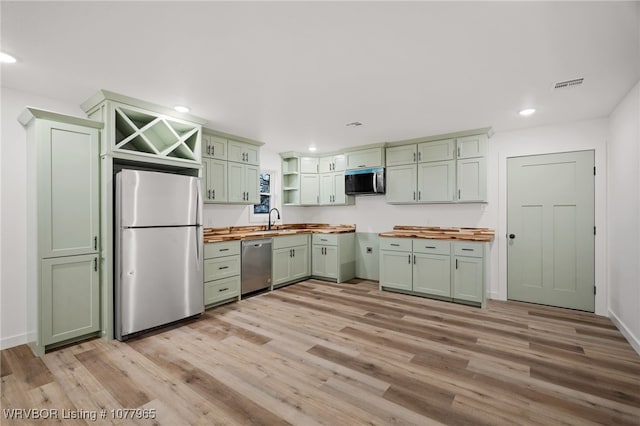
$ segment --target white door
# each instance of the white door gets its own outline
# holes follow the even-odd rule
[[[594,151],[576,152],[509,158],[507,183],[508,267],[507,281],[508,299],[576,309],[593,312],[595,304],[594,289]]]

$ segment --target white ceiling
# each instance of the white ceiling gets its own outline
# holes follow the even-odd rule
[[[640,77],[640,2],[274,2],[43,2],[1,2],[1,49],[18,57],[19,63],[2,66],[2,86],[35,93],[78,105],[101,88],[167,106],[189,104],[193,114],[209,120],[208,127],[266,142],[274,151],[303,150],[315,143],[320,152],[369,143],[399,140],[489,126],[498,131],[607,116]],[[582,87],[553,92],[552,83],[580,77],[585,79]],[[532,106],[539,110],[532,118],[518,117],[517,110]],[[351,121],[362,121],[363,127],[345,127]]]

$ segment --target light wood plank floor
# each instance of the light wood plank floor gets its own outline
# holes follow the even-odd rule
[[[49,353],[41,358],[33,357],[26,345],[1,351],[2,408],[45,408],[74,413],[107,411],[106,419],[62,420],[64,424],[226,424],[304,425],[417,424],[483,425],[488,424],[592,425],[640,425],[640,358],[608,319],[589,314],[514,302],[490,302],[487,310],[379,291],[375,282],[356,280],[340,285],[311,280],[207,311],[200,319],[124,343],[97,339]],[[155,420],[114,418],[111,409],[136,408],[155,410]],[[7,419],[5,410],[0,423],[25,425],[30,421]]]

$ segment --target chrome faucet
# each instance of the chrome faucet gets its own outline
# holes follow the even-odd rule
[[[271,220],[271,213],[275,210],[277,213],[277,218],[276,220],[280,219],[280,213],[278,209],[277,208],[273,208],[269,211],[268,222],[268,230],[271,230],[272,225]],[[274,220],[274,224],[275,226],[275,222]]]

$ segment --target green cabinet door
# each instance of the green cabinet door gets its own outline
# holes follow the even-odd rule
[[[484,298],[484,270],[483,266],[484,262],[483,258],[459,256],[455,256],[452,267],[453,269],[453,299],[476,302],[483,304]]]
[[[227,166],[228,172],[228,201],[234,203],[242,203],[246,201],[246,192],[244,188],[245,169],[243,164],[232,162],[228,162]]]
[[[64,123],[43,120],[37,124],[44,127],[38,133],[41,139],[37,141],[38,157],[37,175],[42,177],[38,186],[39,220],[39,253],[42,258],[84,254],[98,251],[99,217],[99,130],[92,128]]]
[[[260,204],[259,187],[259,175],[260,171],[258,166],[252,165],[246,165],[245,168],[244,174],[245,190],[247,195],[245,202],[249,204]]]
[[[305,205],[315,205],[319,204],[319,174],[300,174],[300,204]]]
[[[484,157],[487,153],[487,134],[481,134],[479,135],[475,135],[463,137],[457,139],[457,158],[460,159]]]
[[[444,139],[446,140],[441,140],[422,143],[418,145],[418,162],[428,162],[437,161],[454,160],[454,147],[455,139]]]
[[[417,201],[417,167],[413,164],[408,165],[396,166],[386,168],[386,203],[412,203]]]
[[[386,167],[394,166],[410,164],[415,164],[417,161],[417,157],[416,144],[406,145],[386,148]]]
[[[412,290],[412,254],[409,252],[380,250],[380,283],[381,287],[393,288],[410,291]]]
[[[324,276],[326,272],[327,266],[326,267],[327,260],[325,256],[324,257],[324,252],[325,246],[321,245],[312,245],[312,276]]]
[[[259,146],[237,141],[233,140],[228,140],[227,147],[227,161],[256,165],[259,165],[260,156],[259,155]]]
[[[307,245],[300,245],[292,248],[292,256],[290,259],[291,264],[289,269],[290,273],[290,280],[300,280],[305,278],[310,275],[309,261],[309,253]]]
[[[472,158],[470,159],[457,160],[457,178],[458,192],[457,197],[458,201],[471,201],[482,202],[487,200],[487,183],[486,158]]]
[[[443,255],[416,253],[413,258],[414,262],[413,267],[413,291],[445,297],[451,297],[451,261],[449,255]]]
[[[337,172],[333,174],[334,188],[333,204],[343,205],[347,203],[347,197],[345,193],[346,189],[345,188],[345,183],[344,172]]]
[[[319,204],[324,205],[333,204],[333,199],[335,190],[334,177],[332,173],[319,174]]]
[[[338,246],[320,245],[314,245],[312,251],[312,263],[313,267],[312,274],[314,276],[337,280],[338,276]]]
[[[97,264],[99,260],[97,254],[87,255],[71,256],[59,258],[43,259],[41,265],[42,274],[41,279],[41,338],[44,345],[48,345],[100,331],[99,312],[99,277]]]
[[[292,253],[292,248],[286,248],[274,249],[272,253],[272,280],[273,286],[277,286],[291,280],[291,272],[290,272]]]
[[[205,203],[222,203],[227,202],[227,161],[219,160],[208,158],[203,158],[203,173],[202,182],[206,185],[203,185],[203,198]]]
[[[417,198],[419,202],[449,202],[455,199],[455,160],[423,163],[418,164],[418,193]]]

